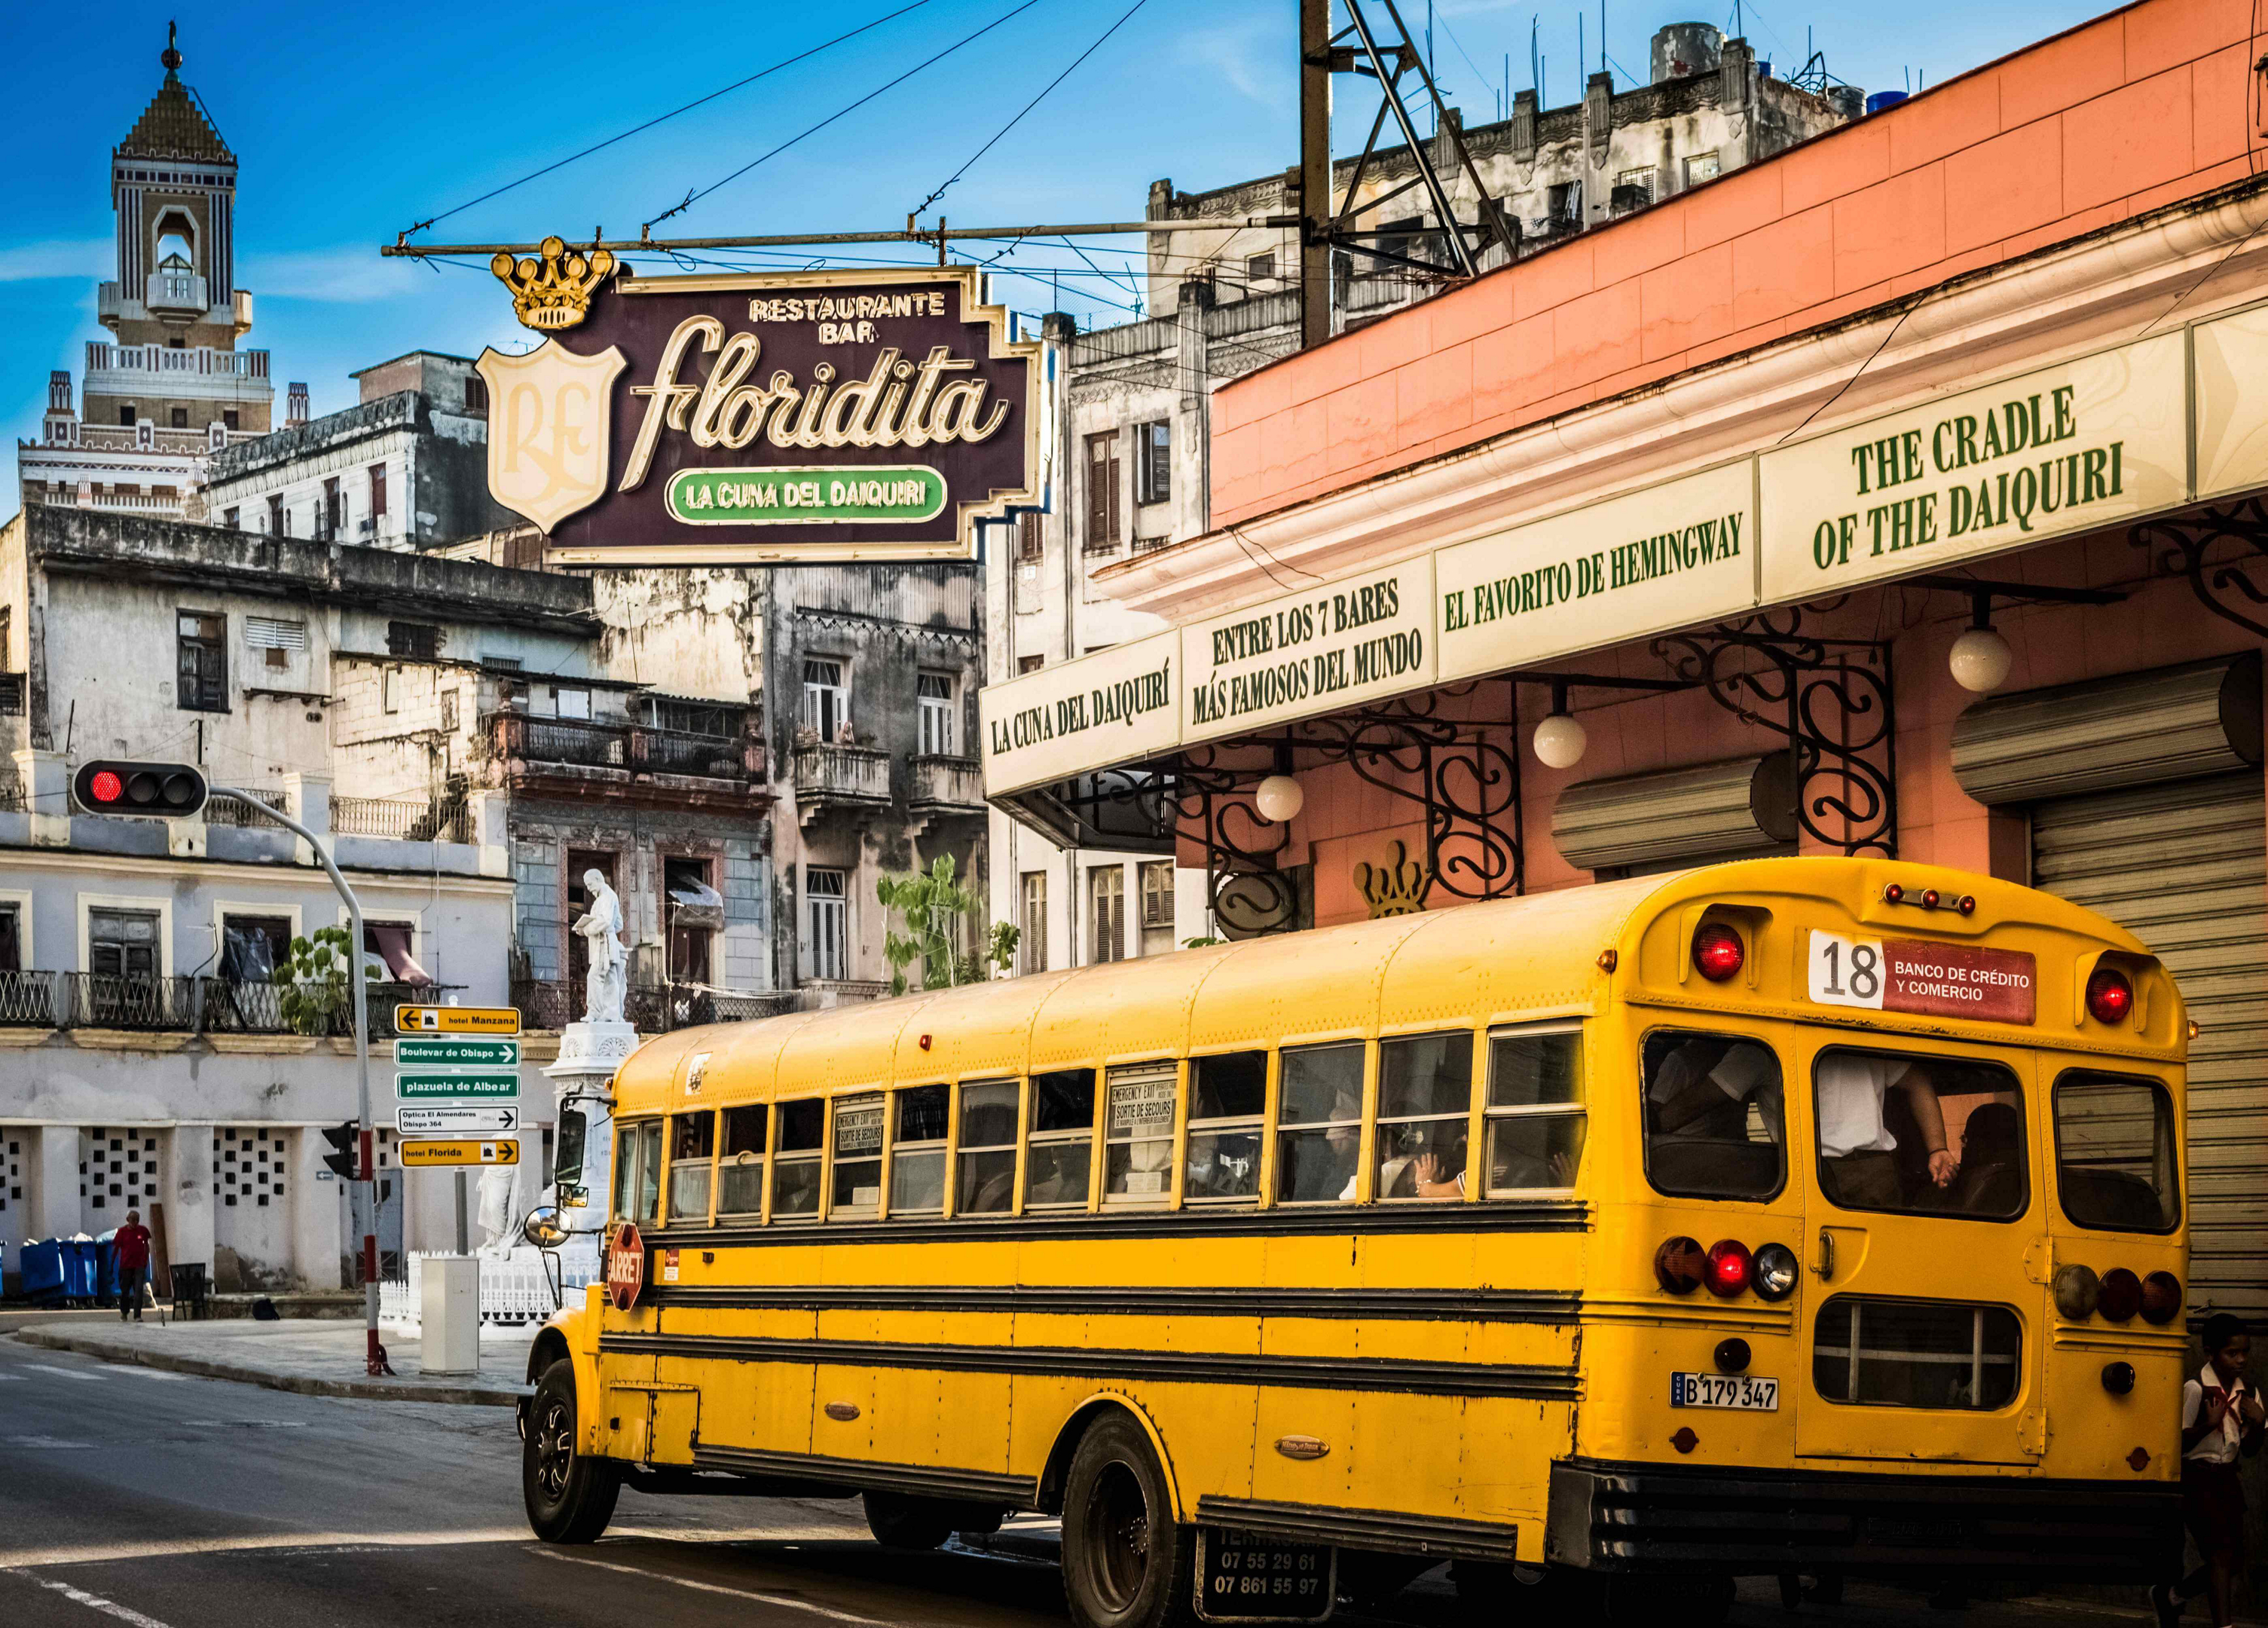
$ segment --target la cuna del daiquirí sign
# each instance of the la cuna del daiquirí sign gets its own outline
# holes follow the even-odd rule
[[[524,355],[487,350],[477,365],[490,390],[489,475],[494,498],[544,528],[550,561],[582,564],[668,564],[974,558],[977,525],[1039,504],[1036,345],[1012,339],[1006,309],[986,302],[983,274],[966,267],[651,277],[620,276],[608,251],[576,252],[553,238],[528,259],[498,254],[492,269],[512,289],[521,321],[548,337]]]

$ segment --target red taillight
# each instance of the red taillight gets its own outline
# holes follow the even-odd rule
[[[1658,1282],[1666,1292],[1677,1294],[1690,1293],[1703,1282],[1707,1273],[1707,1262],[1697,1240],[1682,1234],[1666,1241],[1658,1250],[1654,1263]]]
[[[2097,1020],[2107,1025],[2122,1023],[2131,1013],[2134,998],[2131,983],[2124,973],[2112,967],[2098,967],[2090,976],[2086,989],[2086,1004],[2088,1013]]]
[[[2097,1313],[2107,1321],[2123,1322],[2133,1318],[2144,1301],[2143,1284],[2134,1272],[2125,1268],[2117,1268],[2102,1275],[2097,1304]]]
[[[1721,983],[1735,976],[1744,965],[1745,953],[1742,940],[1735,930],[1720,923],[1704,924],[1695,934],[1692,954],[1695,967],[1709,980]]]
[[[1734,1240],[1723,1240],[1712,1246],[1707,1254],[1705,1282],[1712,1292],[1721,1297],[1730,1298],[1740,1294],[1750,1286],[1753,1270],[1752,1256],[1747,1247]]]
[[[2145,1320],[2154,1324],[2162,1324],[2171,1322],[2182,1310],[2183,1297],[2183,1285],[2172,1273],[2161,1271],[2150,1273],[2142,1280],[2140,1310]]]
[[[122,797],[124,790],[120,776],[108,770],[103,770],[93,776],[88,785],[88,789],[95,801],[106,804],[115,803]]]
[[[1926,889],[1921,896],[1921,907],[1926,910],[1933,910],[1938,907],[1940,896],[1936,889]]]

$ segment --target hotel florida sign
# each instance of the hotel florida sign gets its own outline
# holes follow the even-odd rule
[[[544,529],[552,562],[605,565],[974,558],[976,525],[1038,501],[1037,346],[1012,339],[1006,309],[986,303],[983,274],[965,267],[647,277],[621,275],[606,250],[585,257],[551,238],[536,258],[497,254],[491,269],[512,289],[521,321],[548,337],[524,355],[487,350],[477,364],[490,392],[489,470],[491,496]]]

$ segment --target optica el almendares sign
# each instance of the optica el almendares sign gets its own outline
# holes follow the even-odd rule
[[[553,562],[603,565],[974,557],[976,524],[1035,504],[1038,431],[1036,346],[1012,339],[1006,309],[985,303],[983,274],[965,267],[651,277],[618,276],[606,250],[584,256],[549,239],[540,260],[498,254],[494,269],[512,290],[522,321],[549,336],[524,356],[486,351],[478,365],[490,390],[489,469],[495,500],[543,527]]]

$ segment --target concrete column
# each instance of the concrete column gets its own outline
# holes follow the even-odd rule
[[[33,842],[40,846],[68,846],[70,840],[69,768],[65,759],[60,752],[33,748],[13,753],[18,784],[25,794]]]
[[[341,1287],[340,1261],[343,1242],[336,1182],[317,1182],[328,1145],[319,1130],[304,1129],[287,1133],[287,1165],[291,1183],[291,1271],[313,1291],[335,1290]]]
[[[478,872],[483,876],[504,877],[511,875],[511,854],[507,821],[509,793],[500,789],[472,792],[468,798],[472,840],[479,848]]]
[[[1514,92],[1511,124],[1511,145],[1513,159],[1521,163],[1532,163],[1535,157],[1536,144],[1537,92],[1533,89]]]
[[[79,1168],[79,1126],[48,1124],[31,1131],[33,1141],[26,1148],[26,1175],[35,1176],[36,1185],[26,1185],[27,1219],[25,1236],[35,1239],[71,1236],[80,1231],[83,1216]]]
[[[331,818],[330,805],[332,783],[328,776],[293,773],[284,776],[284,785],[291,798],[292,814],[298,822],[330,846]],[[316,863],[313,851],[304,839],[295,841],[294,863],[311,866]]]
[[[165,1192],[169,1261],[175,1264],[202,1264],[210,1283],[214,1265],[215,1230],[212,1127],[200,1123],[178,1125],[172,1133],[168,1184]]]
[[[1585,89],[1583,108],[1587,162],[1585,215],[1587,224],[1604,221],[1611,217],[1613,174],[1610,144],[1612,129],[1612,75],[1602,72],[1590,75]]]

